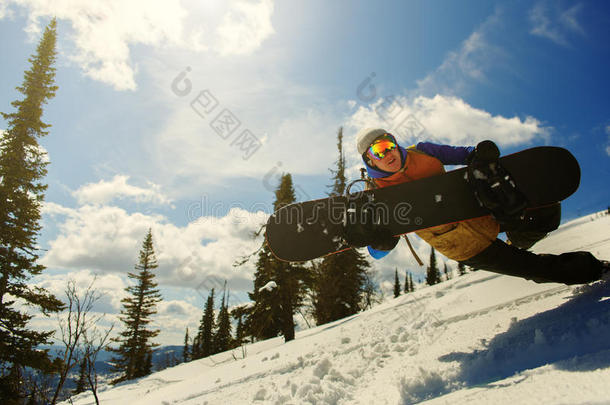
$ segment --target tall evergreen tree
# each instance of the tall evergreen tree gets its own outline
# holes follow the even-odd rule
[[[232,342],[231,330],[232,328],[230,320],[228,306],[226,289],[222,299],[220,310],[218,315],[217,322],[218,327],[216,332],[214,336],[214,342],[215,352],[223,352],[228,350],[231,348]]]
[[[413,274],[409,273],[409,288],[410,292],[414,292],[415,290],[415,286],[413,280],[412,275]]]
[[[208,296],[200,324],[197,336],[197,351],[194,350],[194,359],[207,357],[215,353],[214,346],[214,338],[213,340],[215,325],[214,301],[215,299],[215,289],[212,289]]]
[[[15,89],[24,97],[10,104],[17,110],[12,113],[1,113],[7,124],[7,130],[0,134],[0,403],[8,404],[19,401],[27,395],[21,391],[22,368],[26,367],[37,370],[50,371],[52,367],[47,351],[38,350],[39,345],[48,343],[53,332],[40,332],[27,328],[33,316],[20,308],[27,306],[38,308],[46,317],[50,313],[61,311],[63,304],[56,297],[44,289],[27,284],[33,276],[41,274],[45,267],[37,262],[39,258],[37,239],[40,230],[41,208],[47,186],[42,181],[47,172],[46,167],[48,163],[46,153],[39,147],[38,138],[47,135],[50,125],[42,122],[43,106],[54,97],[58,86],[54,85],[56,53],[56,22],[54,18],[46,28],[35,53],[29,60],[31,67],[25,72],[23,84]]]
[[[162,299],[152,272],[158,265],[154,252],[152,233],[149,228],[139,255],[139,263],[134,267],[139,273],[127,273],[130,279],[135,280],[136,284],[129,286],[125,289],[130,295],[122,300],[123,305],[120,318],[126,329],[113,341],[121,344],[115,351],[118,356],[113,359],[115,370],[123,374],[115,381],[122,381],[145,376],[151,372],[152,364],[152,349],[158,345],[150,341],[158,335],[160,331],[147,328],[152,321],[151,316],[157,313],[156,306]]]
[[[350,249],[343,252],[325,257],[313,275],[314,279],[313,297],[314,315],[318,324],[330,322],[356,313],[361,310],[362,297],[366,289],[367,275],[370,265],[363,255],[355,249]],[[336,170],[331,170],[333,182],[329,196],[339,196],[344,194],[347,183],[345,172],[346,165],[343,147],[343,129],[340,128],[337,135],[338,159],[336,163]]]
[[[451,275],[449,269],[446,262],[445,264],[444,262],[444,272],[446,281],[451,279]]]
[[[405,271],[405,275],[404,286],[403,292],[406,293],[410,292],[409,277],[409,272]]]
[[[400,282],[398,276],[397,267],[395,270],[395,274],[394,293],[394,298],[400,296],[401,289]]]
[[[274,257],[265,243],[259,254],[254,283],[254,291],[248,295],[254,302],[254,306],[250,312],[248,322],[254,336],[260,339],[264,339],[276,336],[281,333],[286,341],[294,340],[294,314],[302,304],[304,296],[304,282],[307,277],[307,272],[303,266],[281,261]],[[291,174],[284,174],[275,193],[274,211],[296,201]],[[271,281],[275,282],[277,287],[269,290],[262,288]]]
[[[274,272],[272,267],[274,259],[266,244],[265,244],[258,254],[258,258],[255,266],[256,268],[254,280],[254,287],[252,292],[248,294],[253,303],[253,305],[247,319],[248,328],[252,336],[256,339],[263,340],[278,336],[280,332],[280,319],[277,306],[276,292],[264,288],[270,281],[274,281]]]
[[[440,272],[437,265],[437,261],[434,247],[431,247],[430,259],[430,263],[427,269],[426,281],[428,285],[432,285],[436,284],[440,282]]]
[[[189,340],[189,331],[187,326],[185,335],[184,344],[182,356],[182,362],[185,363],[189,361],[190,361],[190,357]]]
[[[201,358],[201,343],[198,334],[194,336],[192,343],[190,355],[190,359],[192,360],[196,360]]]
[[[234,342],[233,346],[237,347],[241,346],[244,342],[246,338],[247,332],[247,327],[246,323],[244,319],[248,314],[248,306],[243,305],[232,308],[231,315],[237,322]]]

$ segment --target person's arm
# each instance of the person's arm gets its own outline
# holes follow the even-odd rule
[[[474,151],[475,147],[460,147],[436,144],[429,142],[421,142],[416,145],[416,149],[436,158],[440,160],[445,165],[463,165],[467,164],[467,157]]]

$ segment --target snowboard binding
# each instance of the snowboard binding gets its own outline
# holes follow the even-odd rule
[[[381,203],[376,202],[373,194],[367,194],[355,193],[357,194],[346,195],[346,208],[344,212],[343,225],[343,234],[342,238],[347,245],[358,248],[370,245],[373,246],[390,249],[396,245],[398,238],[394,237],[387,228],[390,219],[388,207]]]
[[[510,173],[499,163],[500,151],[494,142],[487,140],[479,143],[468,159],[467,180],[470,185],[479,204],[488,209],[500,224],[505,224],[523,219],[527,205],[527,200],[516,184]]]

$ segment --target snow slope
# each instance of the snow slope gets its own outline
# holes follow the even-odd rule
[[[407,404],[425,401],[430,404],[451,403],[531,403],[550,404],[610,403],[610,280],[574,287],[555,284],[540,284],[516,278],[480,271],[388,301],[370,310],[336,322],[297,333],[297,339],[285,345],[280,337],[247,346],[246,356],[239,350],[171,368],[131,383],[104,389],[99,393],[102,404],[281,404]],[[556,253],[585,248],[601,258],[610,259],[610,216],[597,214],[569,222],[535,247],[537,252]],[[95,403],[90,395],[83,394],[72,399],[78,405]]]

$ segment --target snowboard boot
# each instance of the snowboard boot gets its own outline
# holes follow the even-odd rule
[[[501,227],[500,232],[505,232],[508,238],[507,243],[523,249],[528,249],[541,240],[550,232],[554,231],[559,227],[561,220],[561,205],[559,202],[547,206],[526,210],[525,214],[521,220],[516,220],[511,223],[505,224]]]
[[[526,198],[518,189],[510,173],[503,168],[499,161],[500,151],[494,142],[488,140],[480,142],[468,158],[467,179],[480,205],[490,210],[495,219],[501,224],[506,224],[523,218],[527,204]]]

